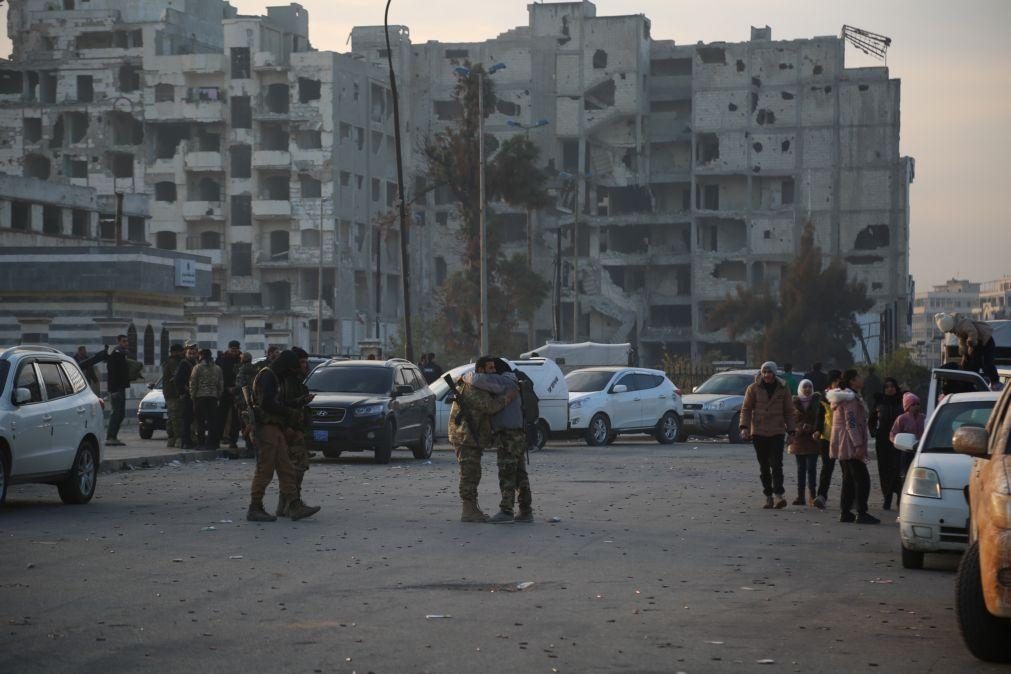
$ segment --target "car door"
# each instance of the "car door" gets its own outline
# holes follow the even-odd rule
[[[638,386],[637,373],[629,372],[620,376],[609,389],[607,401],[612,429],[632,429],[641,427],[642,411],[642,403]],[[615,392],[614,388],[620,385],[627,386],[627,392]]]
[[[407,368],[398,366],[395,377],[395,386],[405,386],[410,387],[412,393],[397,396],[398,412],[398,442],[405,442],[414,441],[418,430],[418,400],[419,396],[414,383],[413,376]]]
[[[640,427],[653,427],[670,406],[671,401],[667,387],[662,386],[665,377],[650,373],[637,373],[637,380],[639,384],[642,405],[642,416],[640,420]]]
[[[27,389],[31,395],[28,401],[17,405],[11,414],[11,433],[13,438],[11,476],[15,477],[46,472],[47,457],[52,445],[52,416],[45,401],[41,384],[33,361],[22,361],[15,376],[15,386],[11,393],[12,401],[16,401],[17,389]]]
[[[76,410],[79,405],[72,394],[73,390],[58,362],[38,361],[36,365],[52,419],[51,447],[45,460],[44,472],[69,470],[73,463],[78,444],[83,434],[77,432],[83,422]]]

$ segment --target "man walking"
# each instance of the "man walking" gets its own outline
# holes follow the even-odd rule
[[[777,376],[777,365],[769,361],[763,364],[755,382],[747,388],[741,412],[740,425],[742,440],[752,439],[760,469],[760,476],[765,497],[764,509],[783,509],[787,504],[784,498],[783,472],[782,468],[785,434],[794,432],[794,420],[792,398],[784,381]]]
[[[107,386],[110,402],[111,412],[106,433],[106,446],[121,446],[125,444],[118,439],[118,433],[125,416],[125,403],[126,391],[130,385],[130,369],[127,358],[129,343],[127,335],[117,335],[115,346],[110,345],[95,355],[80,362],[82,369],[91,367],[102,362],[106,362]]]
[[[204,449],[217,449],[217,438],[219,421],[217,412],[220,398],[224,389],[222,369],[212,361],[212,350],[204,348],[200,353],[200,361],[192,370],[189,384],[191,397],[193,401],[196,424],[197,446]]]
[[[247,514],[247,520],[257,522],[274,522],[277,518],[264,510],[263,501],[266,490],[276,472],[278,478],[280,495],[283,502],[287,504],[287,514],[293,521],[308,517],[318,512],[320,507],[310,507],[302,502],[296,482],[295,471],[291,463],[287,439],[289,432],[301,426],[303,415],[302,410],[286,405],[282,396],[282,381],[285,376],[299,371],[298,357],[291,351],[282,351],[270,365],[259,372],[253,383],[257,451],[256,468],[252,482],[250,503]]]
[[[308,470],[310,455],[305,440],[305,432],[308,425],[307,406],[313,397],[303,383],[309,373],[308,352],[298,347],[294,347],[290,350],[297,356],[299,366],[297,371],[290,371],[281,377],[281,396],[284,404],[300,411],[302,416],[298,426],[285,433],[288,444],[288,453],[294,472],[295,487],[300,495],[305,474]],[[276,514],[279,517],[288,515],[291,503],[285,500],[283,493],[279,498]]]
[[[168,436],[167,447],[177,447],[181,445],[183,436],[181,426],[180,394],[176,386],[175,375],[183,359],[183,346],[177,343],[171,345],[169,358],[162,365],[162,390],[166,405],[168,417],[166,427]]]
[[[177,368],[174,380],[179,399],[178,400],[180,421],[179,426],[180,434],[177,439],[179,443],[178,447],[182,449],[193,449],[193,430],[194,404],[190,389],[190,379],[197,359],[198,351],[196,345],[188,344],[184,348],[184,357]]]
[[[452,404],[449,420],[449,440],[454,446],[460,468],[459,493],[462,504],[461,522],[488,522],[488,517],[480,509],[478,503],[478,488],[481,477],[481,460],[484,449],[492,446],[491,416],[508,406],[519,394],[518,388],[510,391],[495,400],[488,392],[471,385],[473,374],[468,374],[457,381],[458,393]],[[494,359],[489,356],[481,356],[475,366],[475,372],[484,372]]]
[[[492,416],[491,421],[494,442],[497,449],[498,471],[501,496],[499,512],[489,520],[493,523],[521,522],[526,523],[533,522],[531,490],[525,460],[528,445],[522,406],[522,397],[518,396],[504,408]],[[520,384],[516,375],[502,359],[496,359],[485,364],[483,371],[476,371],[472,379],[472,385],[497,397],[513,391],[520,393]],[[518,501],[519,512],[514,517],[514,504]]]
[[[233,340],[228,343],[228,349],[218,357],[216,364],[220,367],[222,372],[224,389],[219,399],[218,414],[220,433],[217,442],[227,442],[229,448],[236,449],[239,429],[238,417],[235,403],[237,394],[236,381],[241,362],[241,345],[239,341]]]

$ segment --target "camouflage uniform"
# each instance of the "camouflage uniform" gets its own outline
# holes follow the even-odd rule
[[[448,432],[450,442],[454,445],[460,468],[459,493],[462,501],[476,505],[481,474],[481,461],[483,450],[492,446],[491,416],[505,407],[509,402],[506,398],[495,399],[488,393],[472,386],[466,378],[458,381],[459,399],[454,401],[450,412]],[[477,427],[477,438],[461,412],[460,401],[468,411]]]
[[[264,408],[263,398],[258,385],[262,376],[277,376],[270,372],[265,372],[256,378],[253,387],[254,391],[258,426],[256,439],[258,448],[256,468],[251,488],[251,503],[262,505],[263,496],[275,473],[278,477],[281,500],[290,501],[297,499],[299,495],[295,479],[295,471],[291,464],[287,441],[287,431],[293,424],[294,411],[269,411]]]
[[[182,432],[182,412],[180,399],[175,384],[175,374],[183,358],[179,355],[172,355],[162,364],[162,389],[168,416],[166,427],[168,438],[167,447],[176,447],[181,444]]]
[[[310,391],[304,386],[301,374],[287,374],[281,382],[282,398],[286,404],[295,408],[300,408],[302,412],[302,422],[299,428],[292,428],[288,434],[288,447],[290,460],[296,471],[297,483],[300,489],[305,472],[309,469],[309,452],[305,440],[305,430],[308,425],[308,407],[302,403]]]
[[[500,511],[512,513],[514,502],[518,500],[520,513],[529,512],[532,506],[532,497],[529,479],[526,467],[527,437],[524,429],[504,429],[494,433],[497,450],[499,482],[501,494]]]

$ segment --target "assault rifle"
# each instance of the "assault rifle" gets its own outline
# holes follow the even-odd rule
[[[462,421],[467,425],[475,442],[480,442],[480,435],[478,431],[480,427],[475,421],[469,410],[463,401],[459,390],[455,382],[450,374],[445,374],[443,377],[444,382],[448,385],[450,390],[453,394],[459,409],[457,416],[454,422],[458,424]]]

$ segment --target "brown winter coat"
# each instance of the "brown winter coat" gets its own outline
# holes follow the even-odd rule
[[[741,412],[740,427],[749,429],[752,436],[769,437],[780,436],[794,429],[794,418],[792,400],[788,387],[782,379],[777,378],[775,388],[770,396],[763,385],[760,372],[754,383],[747,388]]]
[[[795,432],[789,439],[789,453],[796,455],[818,454],[820,450],[820,441],[813,438],[813,433],[823,431],[824,421],[824,411],[821,402],[823,398],[816,392],[812,397],[806,410],[798,395],[793,397],[793,405]]]

